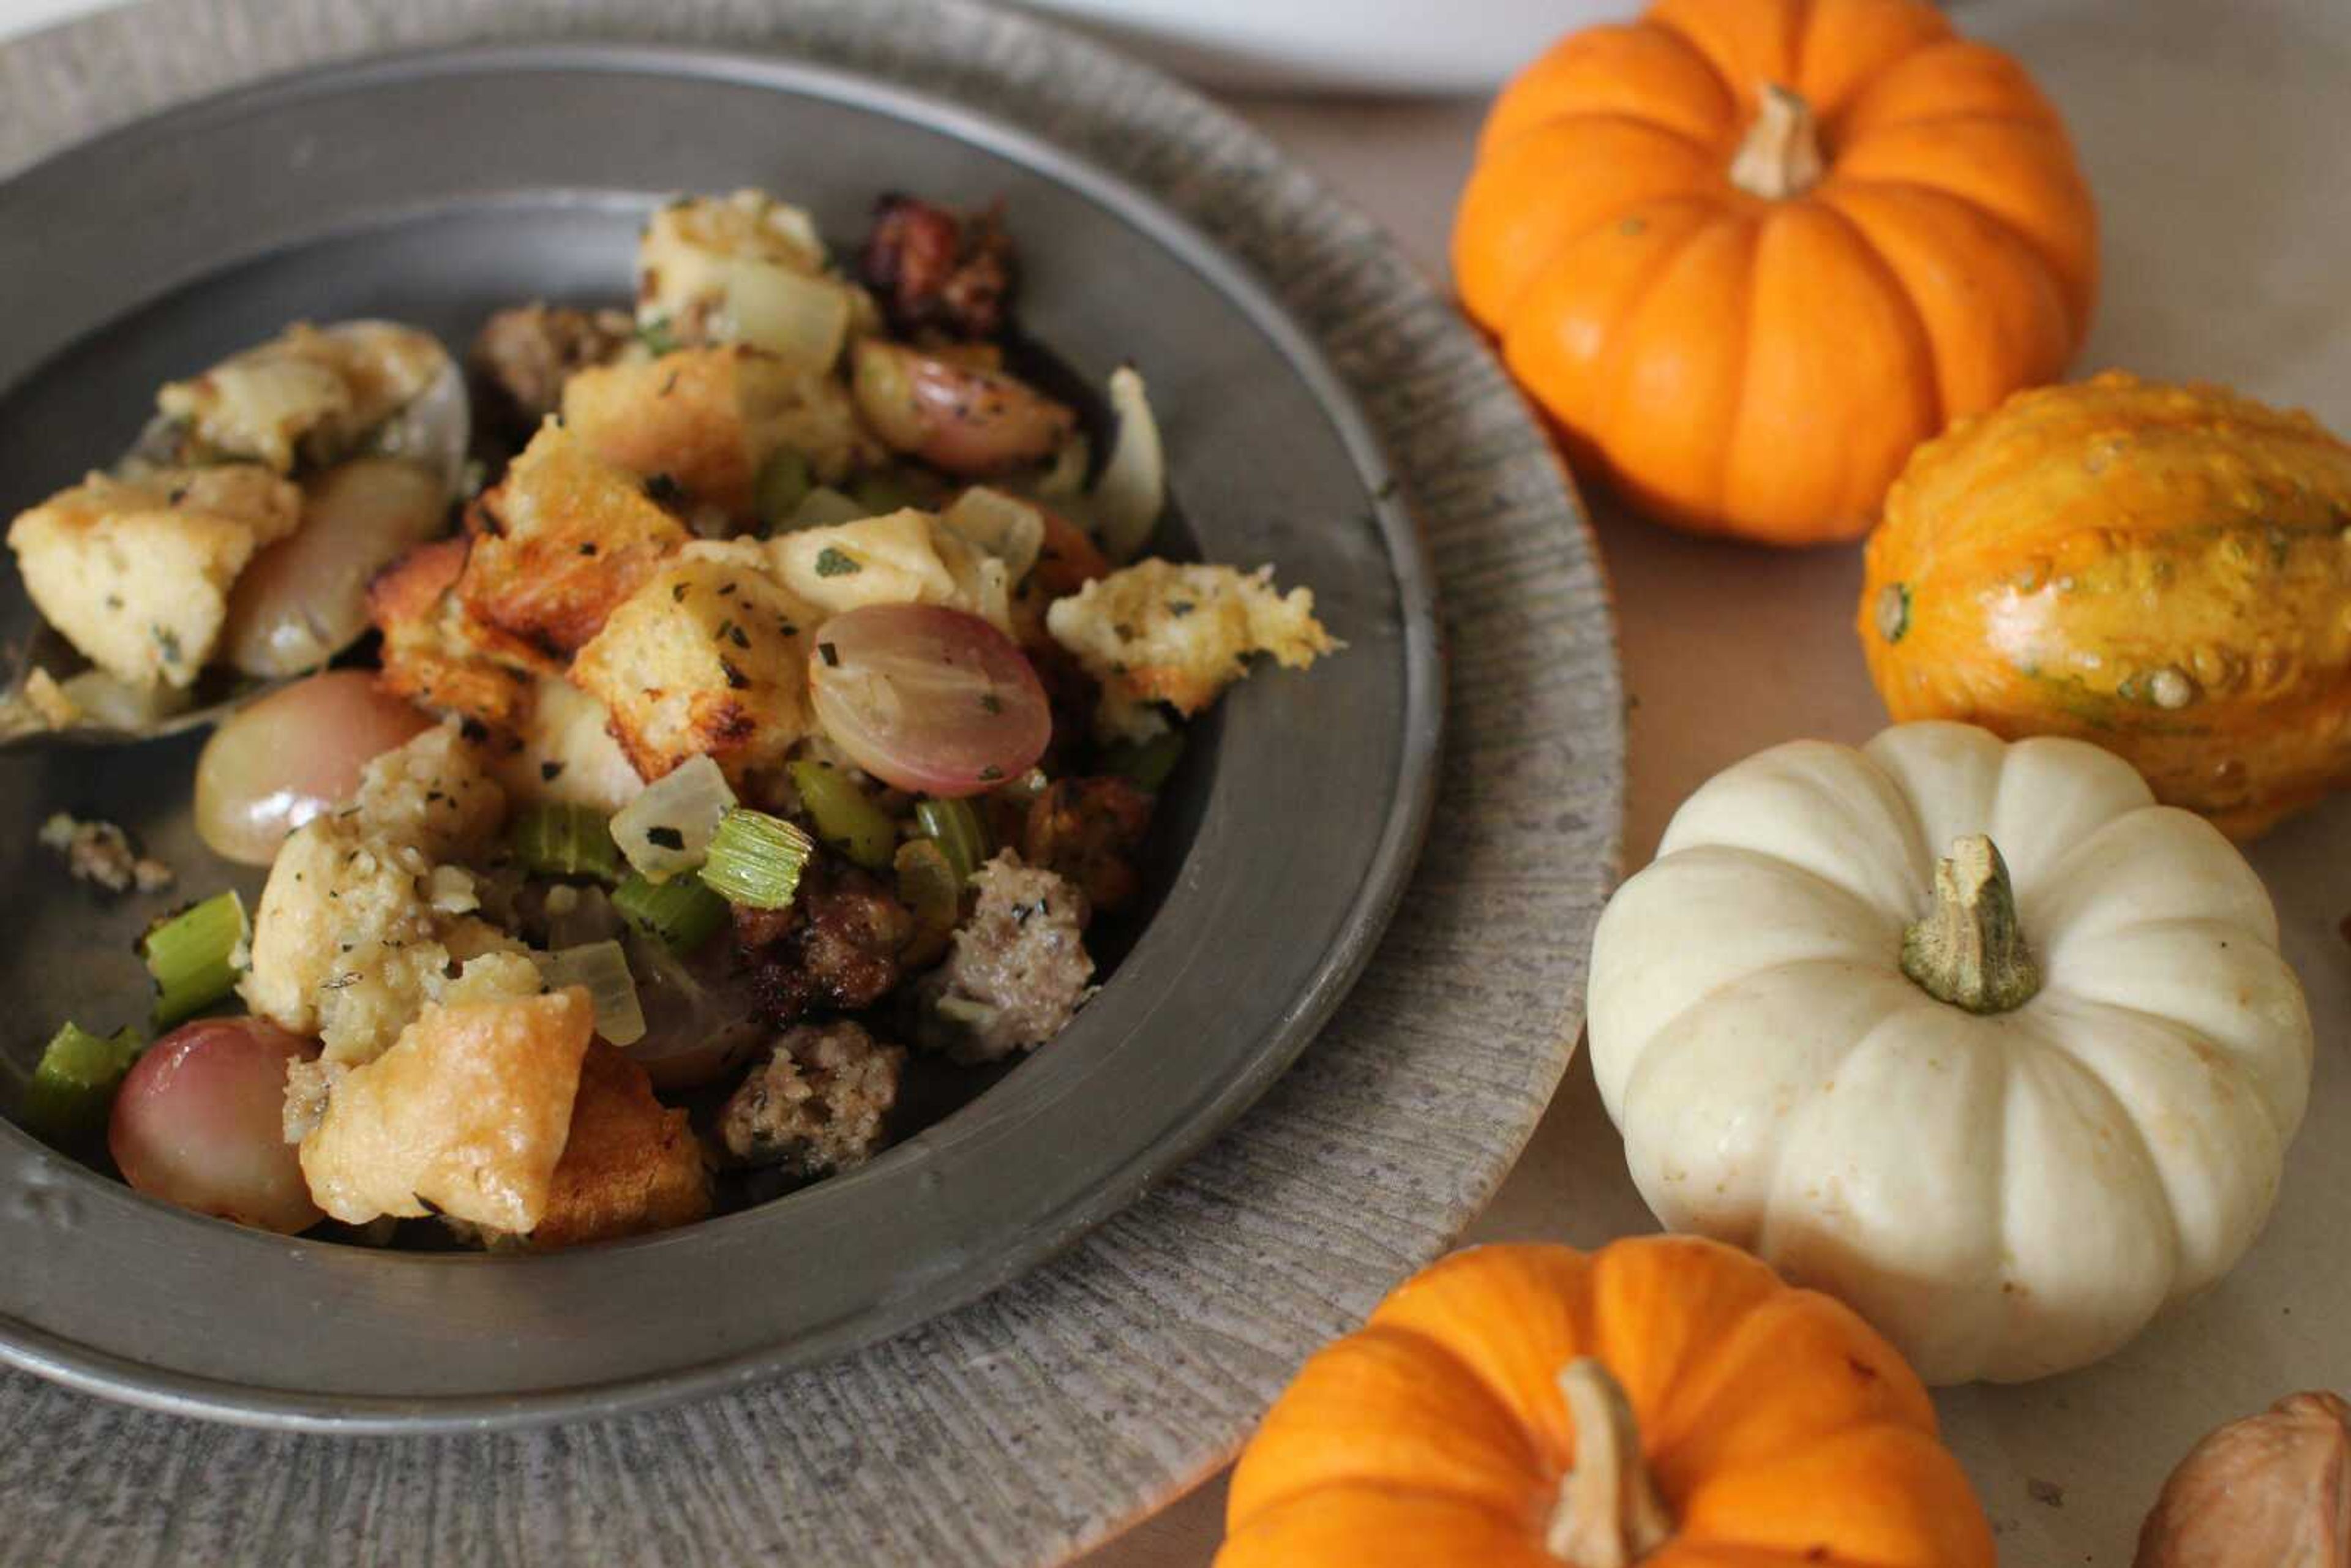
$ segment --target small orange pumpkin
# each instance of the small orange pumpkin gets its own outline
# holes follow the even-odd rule
[[[1934,1413],[1920,1382],[1882,1338],[1832,1298],[1788,1287],[1754,1258],[1699,1238],[1647,1237],[1617,1241],[1591,1256],[1557,1245],[1493,1245],[1450,1255],[1397,1290],[1359,1331],[1312,1357],[1270,1412],[1233,1473],[1220,1568],[1399,1568],[1457,1563],[1489,1568],[1991,1568],[1996,1557],[1989,1525],[1957,1462],[1938,1442]]]
[[[1642,20],[1572,34],[1508,86],[1489,118],[1454,229],[1453,265],[1465,307],[1499,341],[1510,371],[1562,429],[1572,456],[1661,519],[1789,545],[1859,536],[1910,449],[1956,418],[2061,372],[2085,336],[2097,281],[2095,214],[2060,117],[2011,57],[1958,37],[1925,0],[1657,0]]]

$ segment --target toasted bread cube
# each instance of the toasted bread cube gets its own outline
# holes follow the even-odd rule
[[[323,1116],[300,1142],[299,1161],[314,1199],[330,1217],[359,1225],[381,1216],[414,1217],[434,1213],[502,1230],[529,1231],[542,1220],[568,1137],[586,1052],[593,1035],[593,1008],[584,987],[538,995],[536,970],[526,958],[502,955],[472,965],[444,1002],[428,1007],[379,1058],[329,1079]]]
[[[756,478],[767,458],[784,447],[802,455],[816,477],[830,484],[882,453],[857,421],[846,387],[830,375],[797,370],[781,360],[737,344],[680,350],[648,362],[624,362],[581,371],[565,383],[564,424],[601,457],[659,486],[674,486],[689,505],[713,507],[739,522],[754,521]]]
[[[645,783],[611,732],[611,716],[605,706],[566,678],[538,677],[516,717],[510,739],[494,738],[489,747],[492,769],[512,804],[564,803],[589,806],[610,815],[643,791]]]
[[[756,190],[741,190],[726,198],[691,198],[670,202],[653,215],[641,235],[638,256],[638,320],[648,330],[666,330],[682,342],[699,342],[716,335],[711,319],[725,308],[734,267],[742,263],[774,266],[797,274],[821,273],[827,259],[824,246],[809,214]]]
[[[651,499],[637,476],[604,460],[574,433],[550,421],[514,461],[500,484],[482,499],[489,528],[475,539],[457,586],[458,597],[474,618],[557,659],[569,656],[594,637],[609,614],[692,536],[683,524]]]
[[[746,771],[778,762],[811,727],[806,662],[818,612],[775,580],[757,543],[695,544],[618,609],[573,664],[570,678],[608,709],[620,744],[643,778],[655,779],[694,756],[709,755],[737,782]]]
[[[329,1061],[367,1061],[388,1047],[426,1002],[444,993],[452,963],[519,946],[474,915],[477,902],[471,875],[449,862],[474,857],[485,850],[504,818],[505,798],[453,727],[424,733],[367,765],[359,794],[350,807],[308,821],[281,846],[256,913],[248,967],[238,990],[252,1010],[295,1032],[319,1035]]]
[[[1009,632],[1011,567],[926,512],[908,508],[878,517],[784,534],[766,543],[776,573],[792,592],[829,614],[866,605],[912,603],[940,605],[977,615]]]
[[[1096,725],[1104,734],[1141,739],[1163,727],[1148,705],[1163,701],[1188,716],[1208,706],[1228,685],[1245,676],[1249,655],[1269,653],[1284,667],[1303,668],[1339,646],[1313,617],[1313,593],[1301,586],[1282,596],[1272,588],[1270,566],[1250,574],[1225,565],[1185,565],[1152,558],[1083,585],[1076,594],[1052,602],[1046,614],[1049,632],[1103,687]]]
[[[533,1249],[559,1249],[668,1228],[699,1220],[711,1211],[712,1191],[708,1161],[684,1111],[666,1108],[655,1098],[647,1071],[620,1050],[599,1039],[591,1041],[583,1060],[568,1135],[551,1177],[544,1210],[523,1243]]]
[[[527,706],[538,667],[552,662],[513,638],[474,621],[455,591],[466,562],[472,541],[454,537],[416,548],[377,576],[369,587],[370,616],[381,633],[379,684],[386,690],[439,715],[456,715],[496,730],[511,730]]]
[[[291,471],[298,455],[334,456],[423,392],[447,362],[436,342],[423,332],[390,323],[352,321],[325,332],[298,322],[275,340],[240,352],[189,381],[169,383],[159,392],[158,407],[167,417],[186,423],[198,444],[214,452],[264,463],[282,474]]]
[[[121,480],[97,474],[16,517],[8,535],[29,595],[47,622],[101,669],[129,684],[185,686],[191,684],[218,645],[233,581],[258,548],[292,532],[301,520],[299,489],[256,465],[231,465],[196,469],[162,469],[136,480]]]

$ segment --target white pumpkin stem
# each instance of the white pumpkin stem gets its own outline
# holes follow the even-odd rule
[[[1611,1373],[1597,1359],[1581,1356],[1558,1375],[1576,1435],[1576,1464],[1561,1481],[1558,1500],[1549,1521],[1545,1544],[1549,1554],[1573,1568],[1631,1568],[1666,1543],[1673,1534],[1672,1520],[1644,1462],[1637,1427],[1626,1396]]]
[[[1801,195],[1818,183],[1825,170],[1817,121],[1808,103],[1800,94],[1780,84],[1766,84],[1759,101],[1758,114],[1732,162],[1729,178],[1737,188],[1764,200],[1784,200]]]
[[[2012,885],[2003,860],[1989,837],[1979,834],[1959,839],[1935,869],[1935,908],[1905,932],[1901,957],[1902,972],[1935,998],[1977,1014],[2000,1014],[2022,1006],[2038,993],[2042,977],[2020,925]]]

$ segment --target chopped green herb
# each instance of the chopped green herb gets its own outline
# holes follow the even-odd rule
[[[816,559],[815,570],[820,578],[828,578],[856,574],[863,570],[862,564],[838,548],[828,546],[820,550]]]

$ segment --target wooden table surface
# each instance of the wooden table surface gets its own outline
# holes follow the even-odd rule
[[[2351,430],[2351,189],[2340,159],[2351,121],[2351,4],[2335,0],[1975,0],[1960,11],[1963,26],[2020,53],[2070,117],[2101,206],[2106,258],[2098,324],[2077,367],[2226,381],[2270,402],[2305,406],[2337,431]],[[2249,1339],[2247,1320],[2292,1309],[2270,1281],[2339,1278],[2330,1239],[2351,1203],[2342,1138],[2325,1113],[2351,1106],[2351,953],[2334,934],[2351,900],[2351,806],[2341,800],[2275,832],[2252,853],[2276,899],[2319,1026],[2319,1088],[2290,1165],[2280,1217],[2235,1277],[2104,1367],[2022,1389],[1955,1390],[1939,1400],[1950,1437],[1980,1490],[2009,1563],[2125,1566],[2139,1520],[2168,1468],[2204,1428],[2310,1381],[2351,1384],[2351,1308],[2336,1307],[2331,1364],[2324,1345]],[[1714,771],[1761,747],[1802,735],[1858,742],[1885,723],[1850,627],[1861,574],[1856,548],[1780,553],[1687,538],[1646,523],[1587,489],[1615,593],[1632,702],[1627,870],[1645,864],[1677,803]],[[1238,101],[1231,104],[1384,224],[1419,266],[1442,277],[1451,205],[1467,170],[1482,105],[1468,103]],[[1543,1238],[1586,1245],[1655,1226],[1625,1172],[1619,1141],[1579,1058],[1520,1165],[1465,1240]],[[1206,1487],[1082,1560],[1086,1568],[1197,1568],[1221,1538],[1222,1482]],[[2161,1419],[2124,1415],[2126,1396]]]

